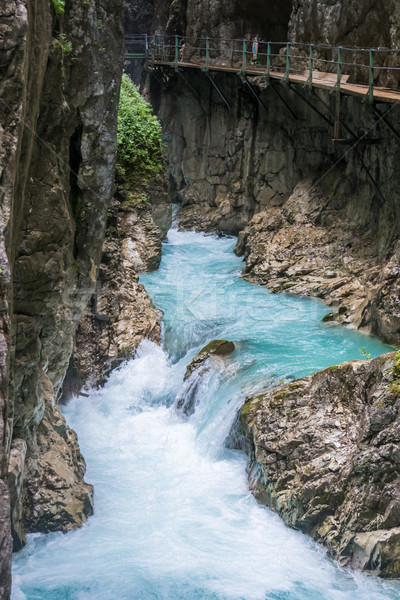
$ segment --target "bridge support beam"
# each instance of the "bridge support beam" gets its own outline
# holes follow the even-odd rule
[[[265,110],[268,110],[267,106],[266,106],[252,86],[247,79],[246,76],[243,76],[239,75],[240,78],[242,82],[243,83],[247,86],[253,96],[255,97],[259,104],[263,106]]]
[[[211,76],[207,73],[207,77],[210,82],[221,98],[229,110],[231,107],[231,106],[229,102],[224,95],[215,82]]]
[[[340,87],[336,92],[335,106],[335,110],[334,131],[334,139],[339,139],[340,135],[340,106],[341,100]]]
[[[293,92],[298,96],[315,112],[331,127],[333,126],[333,125],[332,121],[323,114],[319,109],[315,107],[313,103],[311,102],[297,90],[293,84],[290,84],[290,88],[292,92]]]
[[[284,105],[295,120],[296,119],[298,118],[296,114],[292,109],[291,107],[281,95],[278,91],[275,86],[271,84],[270,87],[272,89],[274,93]]]
[[[359,137],[343,122],[343,128],[352,136],[353,140],[347,140],[345,141],[352,144],[349,150],[348,149],[344,156],[346,156],[352,149],[357,157],[362,167],[365,171],[368,178],[379,195],[386,203],[386,200],[377,183],[364,161],[362,156],[357,147],[358,145],[364,141],[364,137]],[[332,110],[330,106],[326,103],[322,99],[316,92],[314,92],[315,96],[327,109],[331,114],[335,114]],[[370,144],[373,140],[368,140]]]
[[[392,110],[390,109],[389,108],[384,116],[376,107],[374,109],[375,113],[379,118],[393,134],[400,142],[400,134],[388,120],[387,121],[386,114],[388,113]]]
[[[204,114],[207,115],[207,111],[204,108],[202,104],[200,95],[183,74],[181,70],[177,69],[179,70],[176,71],[178,75],[197,99],[201,109]]]

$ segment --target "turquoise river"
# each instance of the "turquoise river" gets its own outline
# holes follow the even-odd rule
[[[73,398],[64,410],[68,423],[76,430],[87,465],[86,480],[95,485],[95,513],[82,528],[67,534],[31,535],[25,549],[14,558],[12,600],[379,600],[400,599],[399,585],[341,569],[309,538],[287,528],[275,514],[257,504],[248,489],[245,454],[225,448],[224,443],[237,410],[247,394],[295,377],[299,377],[346,360],[364,358],[361,349],[375,357],[391,348],[352,329],[320,321],[328,309],[318,300],[275,295],[240,278],[243,261],[233,254],[235,239],[171,230],[164,246],[160,270],[141,276],[141,281],[164,314],[162,348],[148,341],[142,342],[135,358],[113,373],[103,390],[93,391],[88,399]],[[232,340],[237,346],[224,368],[206,374],[197,389],[195,414],[185,419],[175,408],[176,398],[184,393],[183,380],[186,365],[209,340],[222,338]]]

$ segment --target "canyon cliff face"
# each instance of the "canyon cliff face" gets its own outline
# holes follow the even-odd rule
[[[340,564],[347,565],[389,578],[398,578],[400,574],[400,529],[399,525],[400,503],[400,453],[398,444],[400,423],[400,352],[382,356],[370,361],[344,363],[247,400],[240,414],[240,425],[243,436],[236,434],[237,445],[249,453],[249,479],[252,490],[258,500],[274,509],[288,525],[310,535],[325,546],[331,556],[339,560]]]
[[[143,285],[138,283],[138,274],[157,269],[161,259],[161,242],[171,225],[172,216],[165,178],[163,173],[149,181],[137,182],[134,187],[120,182],[109,209],[104,243],[95,292],[76,328],[73,351],[63,388],[64,400],[84,389],[104,384],[110,372],[124,361],[133,356],[138,345],[145,338],[160,344],[160,321],[163,314],[155,308]]]
[[[116,117],[123,58],[122,7],[119,1],[67,2],[64,12],[57,12],[49,0],[7,0],[0,9],[1,183],[0,195],[1,223],[1,415],[0,431],[2,444],[1,468],[0,535],[2,542],[0,557],[0,597],[8,598],[11,543],[8,517],[7,464],[10,457],[9,480],[12,509],[14,548],[18,549],[24,542],[25,531],[64,531],[81,524],[92,511],[92,487],[83,481],[85,467],[74,432],[68,428],[56,404],[71,354],[75,325],[94,292],[109,203],[112,194],[115,161]]]

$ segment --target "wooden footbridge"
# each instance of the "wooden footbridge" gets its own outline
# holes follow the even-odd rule
[[[146,35],[126,36],[126,66],[139,59],[145,61],[146,68],[162,85],[166,85],[171,72],[176,72],[201,103],[199,95],[185,75],[188,69],[196,69],[203,72],[228,109],[232,107],[219,86],[214,74],[220,72],[236,74],[261,105],[267,108],[254,83],[261,82],[264,86],[269,85],[275,80],[285,84],[327,122],[333,129],[333,143],[338,144],[375,144],[378,140],[356,135],[346,124],[340,121],[340,108],[342,95],[354,96],[369,104],[379,118],[400,142],[400,133],[387,118],[390,106],[383,115],[378,104],[400,104],[400,49],[386,48],[354,48],[290,42],[267,42],[256,38],[250,39],[191,38],[179,36]],[[335,102],[334,110],[318,93],[310,97],[301,93],[301,87],[312,90],[326,90],[334,94]],[[275,87],[271,85],[275,93],[296,119],[294,110]],[[340,135],[340,130],[346,130],[346,137]],[[323,110],[319,110],[315,103],[323,105]],[[332,119],[326,118],[326,109],[330,114]]]
[[[268,42],[255,39],[221,39],[155,35],[150,36],[146,35],[126,36],[126,60],[147,59],[149,69],[171,68],[177,71],[181,69],[197,69],[205,71],[236,73],[242,77],[260,77],[266,82],[273,79],[355,96],[366,99],[370,102],[400,103],[400,49],[382,48],[350,48],[343,46],[334,47],[322,45],[288,42]]]

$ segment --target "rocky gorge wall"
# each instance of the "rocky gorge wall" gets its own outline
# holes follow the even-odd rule
[[[63,387],[63,397],[65,401],[73,394],[86,394],[84,390],[104,384],[111,371],[133,355],[138,345],[145,338],[160,344],[161,331],[160,324],[162,314],[154,306],[143,285],[138,283],[138,276],[141,272],[157,270],[161,259],[161,243],[171,225],[172,213],[164,173],[148,181],[137,182],[133,188],[125,183],[119,183],[108,212],[106,231],[95,292],[89,304],[78,322],[75,332],[73,350]]]
[[[326,92],[272,81],[268,84],[250,76],[247,82],[233,74],[210,73],[231,106],[229,110],[203,72],[187,69],[183,73],[185,81],[171,70],[163,88],[154,78],[150,78],[150,92],[163,124],[171,192],[181,207],[179,217],[180,227],[239,234],[237,252],[244,255],[246,262],[245,276],[276,291],[319,296],[334,307],[332,317],[344,323],[352,323],[390,343],[399,343],[400,332],[399,273],[399,175],[397,167],[400,149],[398,139],[390,128],[400,131],[400,114],[397,105],[378,104],[373,107],[359,99],[342,95],[339,138],[348,138],[348,144],[333,144],[335,97]],[[213,2],[188,2],[180,27],[184,35],[220,37],[251,36],[257,32],[266,39],[274,40],[284,35],[290,40],[335,45],[339,44],[395,47],[400,45],[397,2],[299,2],[286,2],[268,19],[257,2],[249,2],[241,9],[235,3]],[[163,26],[170,29],[174,20],[159,4],[153,24],[154,31],[161,32],[160,15],[164,15]]]
[[[274,291],[317,296],[333,307],[328,319],[355,326],[394,345],[400,341],[400,314],[399,147],[400,114],[398,105],[371,104],[348,96],[341,96],[339,137],[349,140],[344,144],[334,144],[335,98],[327,92],[248,77],[248,83],[235,74],[209,73],[229,103],[227,107],[203,72],[184,68],[181,75],[164,71],[163,84],[150,76],[150,94],[163,124],[171,194],[181,206],[178,215],[180,228],[238,234],[237,253],[245,257],[244,277]],[[258,499],[276,510],[286,523],[311,535],[342,563],[386,577],[399,576],[398,461],[398,355],[394,354],[370,362],[341,365],[249,400],[241,413],[241,433],[232,435],[250,456],[250,484]],[[152,31],[193,37],[229,38],[259,35],[262,39],[345,46],[400,48],[400,7],[398,1],[293,0],[277,3],[189,0],[170,3],[157,1]],[[375,72],[375,84],[400,87],[396,71]],[[377,65],[398,67],[398,55],[377,55]],[[317,62],[330,56],[321,48],[316,53],[316,67],[333,71],[335,67]],[[356,65],[342,70],[356,82],[363,73]]]
[[[10,487],[14,549],[23,545],[26,531],[64,531],[81,524],[92,511],[92,488],[83,479],[85,467],[74,432],[66,425],[57,405],[72,349],[75,325],[94,292],[109,203],[112,195],[115,161],[116,117],[123,58],[123,34],[121,24],[121,2],[113,0],[100,3],[94,0],[66,3],[64,13],[47,0],[5,0],[0,9],[1,186],[0,191],[1,225],[0,237],[1,257],[0,287],[1,301],[1,350],[0,573],[0,598],[8,598],[10,585],[11,540],[7,478]]]

